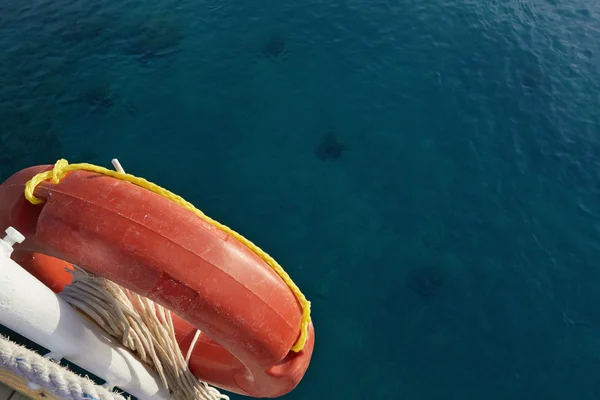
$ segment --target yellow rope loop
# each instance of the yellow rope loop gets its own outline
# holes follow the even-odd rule
[[[36,187],[42,182],[48,180],[55,184],[59,183],[69,172],[77,170],[85,170],[102,174],[126,181],[151,191],[164,197],[192,212],[213,226],[228,234],[241,242],[271,267],[284,281],[298,299],[302,307],[302,315],[300,335],[296,343],[290,349],[295,352],[301,351],[305,346],[308,336],[308,329],[311,318],[311,304],[290,277],[278,263],[269,255],[253,243],[238,233],[207,216],[181,197],[157,185],[142,178],[86,163],[70,164],[64,159],[59,159],[52,170],[38,174],[28,181],[25,187],[25,197],[33,204],[42,204],[45,200],[35,197],[34,192]]]
[[[27,184],[25,188],[25,195],[26,199],[30,201],[33,204],[41,204],[45,201],[39,198],[34,195],[34,191],[38,184],[43,181],[51,178],[51,171],[43,173],[40,173],[33,177]]]
[[[68,171],[67,170],[69,166],[68,162],[64,159],[59,159],[56,164],[54,168],[51,170],[52,174],[52,183],[57,184],[59,183],[61,179],[65,176]]]

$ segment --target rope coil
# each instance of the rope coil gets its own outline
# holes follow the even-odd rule
[[[229,400],[228,396],[222,394],[215,388],[196,378],[188,367],[188,363],[179,348],[175,335],[171,314],[167,309],[108,280],[89,273],[76,266],[73,270],[68,270],[73,276],[72,284],[66,286],[59,296],[72,306],[85,314],[107,333],[120,341],[124,346],[138,355],[141,361],[147,363],[155,369],[164,385],[173,394],[173,399],[190,400]]]
[[[254,253],[275,271],[292,291],[302,306],[302,317],[299,337],[290,350],[300,352],[305,346],[308,336],[308,329],[310,321],[311,304],[285,271],[272,257],[246,238],[233,230],[209,217],[181,197],[145,179],[125,173],[86,163],[70,164],[65,159],[61,159],[56,162],[53,169],[36,175],[27,182],[24,193],[27,200],[33,204],[42,204],[44,200],[36,197],[34,193],[35,189],[41,182],[49,180],[52,184],[58,184],[71,171],[84,170],[98,173],[129,182],[160,195],[187,209],[210,224],[238,240]]]

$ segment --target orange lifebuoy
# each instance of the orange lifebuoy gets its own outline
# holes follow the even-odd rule
[[[197,328],[203,332],[194,348],[189,368],[198,378],[226,390],[255,397],[277,397],[287,393],[297,386],[308,368],[314,345],[314,328],[310,323],[306,343],[301,351],[290,351],[300,335],[302,308],[296,296],[274,270],[239,241],[166,198],[131,183],[90,171],[71,171],[59,183],[41,182],[35,190],[35,195],[45,200],[44,204],[32,205],[23,195],[26,183],[38,173],[51,170],[53,166],[36,166],[17,172],[0,186],[0,226],[13,226],[28,238],[24,243],[16,247],[13,258],[55,291],[59,292],[70,279],[63,267],[73,263],[90,272],[106,278],[162,305],[172,312],[178,342],[185,355]]]

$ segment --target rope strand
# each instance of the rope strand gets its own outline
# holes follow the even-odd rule
[[[38,385],[57,397],[67,400],[126,400],[123,396],[96,384],[88,378],[80,376],[71,371],[31,350],[19,345],[0,335],[0,366],[34,384]]]

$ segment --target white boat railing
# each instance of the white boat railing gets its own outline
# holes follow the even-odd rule
[[[115,386],[140,399],[149,400],[166,400],[170,396],[155,371],[141,361],[122,345],[85,318],[41,282],[11,259],[12,245],[25,239],[19,232],[9,227],[5,238],[0,241],[0,324],[51,351],[44,358],[58,360],[64,358],[106,381],[104,387],[110,391]],[[0,367],[4,366],[0,357]]]

